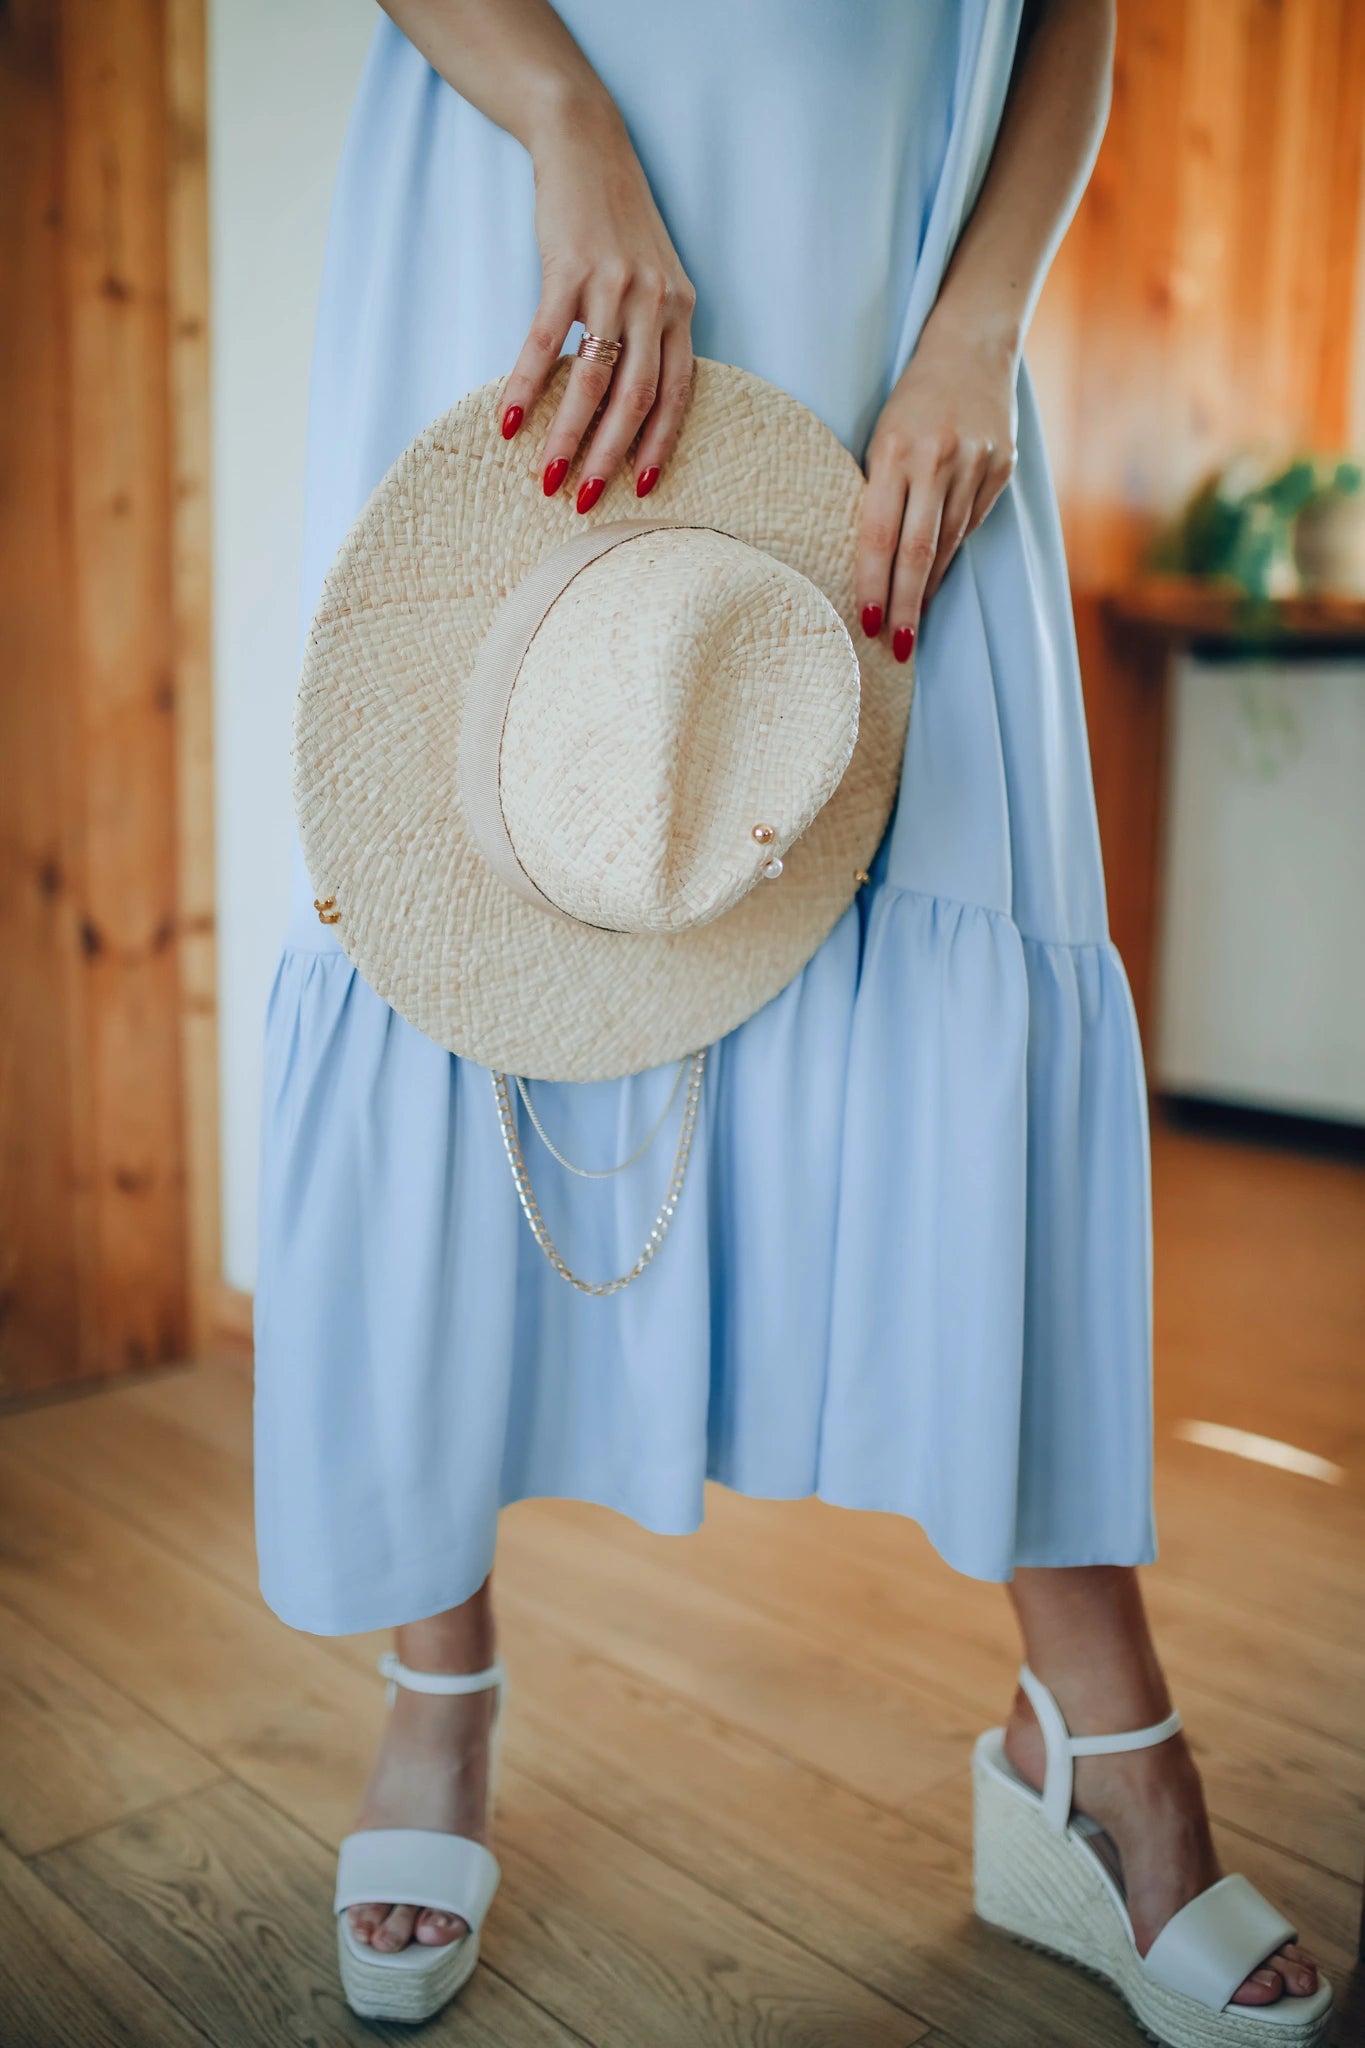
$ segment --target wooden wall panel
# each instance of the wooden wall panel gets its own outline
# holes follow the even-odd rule
[[[212,1011],[206,532],[204,404],[206,222],[202,186],[202,0],[15,0],[0,16],[0,261],[6,281],[0,385],[0,611],[4,630],[0,792],[4,823],[0,913],[6,989],[0,1032],[5,1077],[0,1195],[0,1396],[183,1357],[191,1334],[191,1241],[201,1262],[217,1217],[187,1208],[186,1079],[192,1066],[202,1099],[204,1054],[189,1019]]]
[[[1095,174],[1044,293],[1027,351],[1045,417],[1068,546],[1114,936],[1128,966],[1141,1018],[1150,1016],[1163,761],[1159,669],[1152,652],[1106,622],[1104,598],[1133,576],[1154,530],[1198,479],[1238,447],[1340,446],[1348,427],[1355,335],[1365,121],[1365,8],[1356,0],[1121,0],[1113,109]]]
[[[168,346],[172,453],[171,552],[173,667],[176,681],[177,791],[176,879],[179,951],[180,1041],[187,1177],[185,1214],[190,1345],[199,1357],[220,1334],[224,1315],[218,1132],[219,1119],[215,871],[213,830],[214,748],[212,673],[212,581],[208,166],[206,123],[206,28],[204,0],[165,0],[167,128],[169,149],[167,180]]]
[[[0,572],[0,1097],[0,1386],[55,1379],[79,1352],[86,1271],[87,1107],[78,1055],[81,995],[73,882],[80,865],[79,836],[66,799],[69,763],[66,683],[71,667],[64,476],[66,437],[61,202],[60,62],[55,17],[35,0],[17,0],[0,34]]]
[[[62,54],[71,552],[69,600],[74,640],[71,746],[85,835],[80,930],[86,980],[84,1056],[90,1076],[94,1267],[88,1331],[102,1368],[144,1364],[184,1352],[185,1325],[176,898],[174,692],[169,534],[170,447],[167,378],[166,191],[163,56],[160,9],[142,0],[62,0]]]

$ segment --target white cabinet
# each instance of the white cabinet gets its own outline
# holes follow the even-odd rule
[[[1215,658],[1178,654],[1172,666],[1163,915],[1159,960],[1155,1082],[1167,1092],[1365,1123],[1365,658]]]

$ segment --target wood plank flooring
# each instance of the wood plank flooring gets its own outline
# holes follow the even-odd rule
[[[761,1503],[710,1488],[706,1528],[688,1539],[654,1537],[608,1511],[562,1502],[522,1503],[504,1513],[495,1585],[513,1686],[499,1809],[504,1879],[470,1989],[422,2038],[489,2048],[1103,2048],[1139,2038],[1101,1988],[980,1928],[970,1913],[968,1748],[1006,1703],[1016,1652],[1004,1597],[949,1572],[907,1522],[804,1502]],[[334,1842],[346,1831],[383,1710],[373,1639],[323,1640],[290,1633],[259,1602],[250,1524],[250,1381],[239,1366],[210,1365],[0,1419],[0,2042],[28,2048],[253,2048],[415,2038],[355,2021],[336,1988],[327,1907]],[[1159,1512],[1163,1552],[1147,1583],[1174,1686],[1204,1766],[1223,1853],[1299,1918],[1339,1987],[1338,2043],[1365,2039],[1365,2000],[1352,1976],[1365,1826],[1365,1174],[1359,1166],[1158,1131]],[[1174,1436],[1181,1419],[1214,1421],[1284,1439],[1345,1468],[1336,1486],[1210,1452]]]

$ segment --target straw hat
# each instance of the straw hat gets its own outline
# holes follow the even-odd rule
[[[337,555],[312,624],[294,718],[294,793],[301,839],[322,916],[367,982],[402,1015],[441,1045],[484,1066],[548,1080],[608,1079],[674,1060],[728,1032],[780,991],[815,952],[855,895],[891,813],[909,711],[911,673],[878,642],[852,643],[855,544],[864,484],[858,465],[826,427],[791,397],[740,369],[699,360],[680,446],[645,508],[626,474],[615,479],[593,514],[577,515],[571,491],[547,500],[541,487],[542,444],[569,366],[561,364],[513,444],[501,439],[501,383],[473,392],[416,439],[379,485]]]

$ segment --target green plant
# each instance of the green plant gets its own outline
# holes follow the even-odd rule
[[[1235,583],[1251,599],[1265,600],[1293,593],[1297,583],[1292,550],[1293,524],[1306,505],[1358,493],[1365,485],[1361,463],[1348,458],[1301,455],[1269,475],[1255,457],[1242,455],[1205,480],[1193,491],[1174,526],[1160,537],[1152,553],[1152,566]]]

